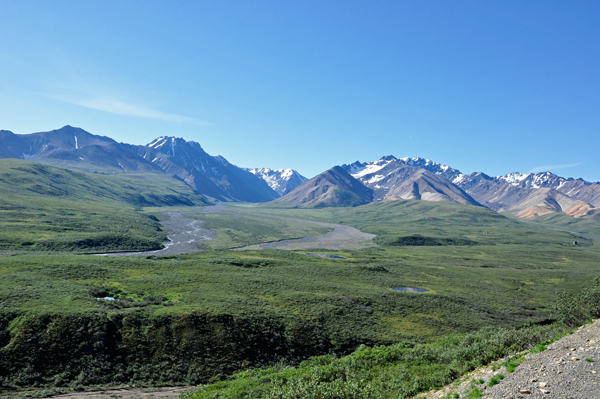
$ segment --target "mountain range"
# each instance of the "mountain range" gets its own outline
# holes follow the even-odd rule
[[[375,190],[374,200],[381,201],[396,199],[420,199],[434,201],[448,201],[486,207],[499,212],[510,212],[521,218],[532,219],[551,212],[560,212],[577,217],[596,214],[596,207],[600,205],[600,183],[591,183],[582,179],[564,178],[549,172],[537,173],[513,173],[502,176],[492,177],[480,172],[465,175],[458,170],[430,160],[421,158],[396,158],[392,156],[386,156],[377,161],[362,163],[358,161],[349,165],[342,165],[353,177]]]
[[[448,201],[468,205],[485,207],[498,212],[509,212],[520,218],[533,219],[548,213],[558,212],[577,217],[586,217],[596,215],[600,206],[600,184],[577,179],[561,177],[549,172],[539,173],[512,173],[507,175],[492,177],[480,172],[465,174],[454,168],[423,158],[399,158],[389,155],[375,161],[346,164],[334,167],[308,180],[293,169],[242,168],[232,164],[221,156],[212,156],[205,152],[199,143],[178,138],[165,136],[157,138],[145,146],[119,143],[109,137],[94,135],[76,127],[66,126],[57,130],[21,135],[0,129],[0,158],[17,158],[60,167],[104,174],[129,173],[153,173],[170,175],[184,182],[198,193],[219,201],[267,202],[272,206],[299,207],[354,206],[375,202],[398,200]]]
[[[238,167],[230,163],[222,156],[212,156],[206,153],[198,143],[174,137],[159,137],[144,146],[119,143],[110,138],[91,134],[82,129],[69,126],[60,129],[44,132],[20,135],[4,130],[0,131],[0,158],[18,158],[65,168],[105,174],[124,173],[165,173],[180,179],[197,192],[217,200],[225,201],[266,202],[277,198],[281,195],[269,186],[268,181],[246,169]],[[289,180],[289,176],[281,176],[279,180],[288,190],[294,187],[295,182],[306,178],[293,171],[294,180]]]

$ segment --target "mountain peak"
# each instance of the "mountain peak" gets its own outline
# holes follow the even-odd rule
[[[298,207],[302,208],[306,207],[355,206],[365,204],[372,202],[373,191],[351,176],[344,167],[334,166],[334,167],[301,184],[279,199],[272,202],[274,205],[290,207]]]
[[[251,173],[265,180],[270,187],[280,195],[284,195],[308,179],[306,178],[293,169],[282,169],[260,168],[256,168],[252,169],[246,169]]]
[[[169,136],[160,136],[154,140],[150,143],[145,146],[159,150],[175,157],[176,149],[178,147],[186,147],[190,146],[203,152],[205,151],[202,148],[199,143],[192,141],[187,141],[181,137]]]

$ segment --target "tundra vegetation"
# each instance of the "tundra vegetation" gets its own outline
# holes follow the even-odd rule
[[[90,175],[77,172],[63,178],[59,169],[44,166],[37,174],[57,173],[51,180],[26,172],[19,184],[1,183],[0,232],[0,386],[4,394],[47,395],[101,385],[199,385],[198,389],[185,395],[200,398],[339,398],[404,397],[445,384],[477,366],[503,357],[514,363],[516,353],[537,348],[559,337],[569,327],[599,316],[600,284],[590,282],[599,274],[598,221],[557,218],[525,222],[478,207],[417,201],[402,201],[336,209],[279,209],[246,205],[227,206],[223,214],[195,214],[220,236],[203,251],[174,257],[104,257],[84,254],[115,250],[137,251],[156,247],[166,234],[158,222],[164,210],[195,210],[206,202],[181,185],[168,190],[159,180],[141,175],[113,176]],[[233,251],[226,249],[266,240],[278,240],[328,231],[322,228],[278,218],[256,216],[256,212],[351,225],[376,236],[372,248],[314,252],[339,255],[345,260],[309,256],[300,251]],[[395,291],[393,287],[415,287],[430,290],[423,293]],[[19,176],[19,170],[10,167],[11,181]],[[112,241],[97,238],[113,235],[121,237]]]

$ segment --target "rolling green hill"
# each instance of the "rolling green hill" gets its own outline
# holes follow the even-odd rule
[[[165,174],[138,174],[98,175],[68,170],[21,160],[6,159],[0,161],[0,249],[28,250],[72,250],[97,252],[120,250],[141,250],[161,248],[165,235],[157,221],[139,212],[143,206],[204,205],[208,203],[207,199],[199,195],[183,183]]]

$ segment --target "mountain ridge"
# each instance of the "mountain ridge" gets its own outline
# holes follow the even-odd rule
[[[147,173],[168,174],[182,181],[199,193],[220,201],[271,202],[277,207],[287,203],[291,206],[339,206],[402,199],[414,199],[432,201],[446,201],[485,207],[498,212],[510,212],[518,217],[533,218],[552,212],[560,212],[577,217],[590,217],[600,206],[600,183],[562,177],[550,172],[528,173],[515,172],[500,176],[490,176],[482,172],[464,174],[458,169],[421,157],[398,158],[389,154],[375,161],[351,163],[334,167],[308,180],[293,169],[242,168],[232,164],[223,156],[207,154],[199,143],[172,136],[159,136],[146,145],[119,143],[110,137],[94,135],[80,128],[67,125],[59,129],[21,135],[5,130],[0,130],[0,158],[12,158],[27,159],[59,167],[103,174],[128,173]],[[299,191],[295,190],[309,181],[313,181]],[[291,197],[278,201],[295,192]]]

